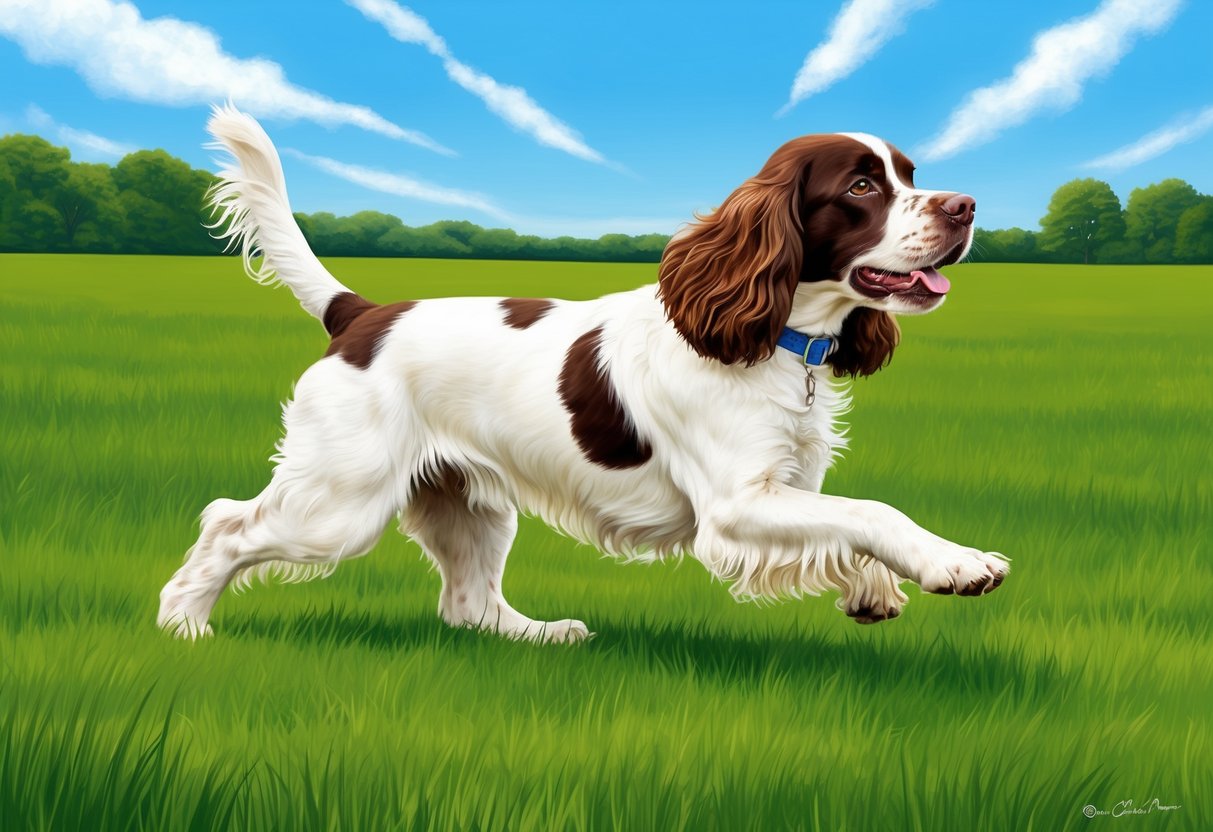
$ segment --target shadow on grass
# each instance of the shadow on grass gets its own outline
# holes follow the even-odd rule
[[[227,622],[226,638],[252,637],[324,647],[364,647],[379,651],[404,652],[423,648],[463,655],[473,653],[485,661],[499,661],[504,669],[519,658],[519,651],[543,651],[550,654],[553,673],[574,668],[582,672],[619,675],[621,665],[680,676],[690,675],[730,686],[760,687],[783,681],[798,685],[841,679],[849,689],[856,685],[865,690],[926,686],[952,694],[992,696],[1007,693],[1017,700],[1067,696],[1080,684],[1080,668],[1064,674],[1052,652],[1035,646],[956,642],[943,637],[911,643],[890,639],[841,639],[818,632],[719,632],[691,623],[658,624],[642,620],[615,622],[598,628],[597,637],[585,645],[569,646],[513,643],[480,632],[450,628],[435,616],[396,616],[335,606],[292,614],[250,614]]]

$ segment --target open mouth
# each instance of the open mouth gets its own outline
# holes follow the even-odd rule
[[[854,288],[868,297],[881,298],[895,295],[917,301],[933,301],[943,297],[950,289],[950,281],[934,267],[927,267],[903,273],[860,266],[851,273],[851,283]]]

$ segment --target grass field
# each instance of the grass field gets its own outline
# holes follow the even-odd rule
[[[281,401],[327,339],[289,294],[252,285],[232,259],[0,255],[0,829],[645,829],[1002,830],[1213,828],[1212,608],[1213,267],[960,266],[949,269],[954,295],[938,314],[903,321],[905,340],[889,370],[856,385],[852,451],[825,483],[828,492],[887,500],[935,532],[1013,557],[1010,580],[986,599],[918,596],[897,621],[860,628],[822,598],[771,606],[739,605],[694,562],[624,567],[525,521],[506,574],[507,597],[534,618],[582,617],[599,637],[579,647],[537,647],[444,628],[435,616],[439,581],[413,546],[391,530],[368,557],[343,564],[329,580],[225,595],[213,620],[218,637],[195,645],[168,640],[153,627],[158,592],[196,536],[196,514],[215,496],[250,498],[266,483]],[[591,296],[653,280],[653,265],[348,260],[329,263],[342,280],[375,300],[455,294]],[[1123,818],[1082,814],[1154,800],[1181,809]]]

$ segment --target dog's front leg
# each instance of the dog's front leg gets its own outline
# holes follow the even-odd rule
[[[925,591],[942,594],[979,595],[993,590],[1003,581],[1010,567],[1002,556],[953,543],[918,526],[901,512],[881,502],[820,494],[766,480],[715,502],[703,513],[694,547],[696,556],[723,579],[734,582],[735,591],[743,595],[778,595],[831,587],[847,592],[853,571],[861,567],[862,555],[871,555],[898,576],[917,582]]]

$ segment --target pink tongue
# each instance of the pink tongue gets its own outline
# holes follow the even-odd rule
[[[944,275],[934,268],[930,268],[926,270],[916,270],[911,272],[910,275],[915,281],[920,281],[931,291],[937,294],[946,294],[950,289],[950,282]]]

